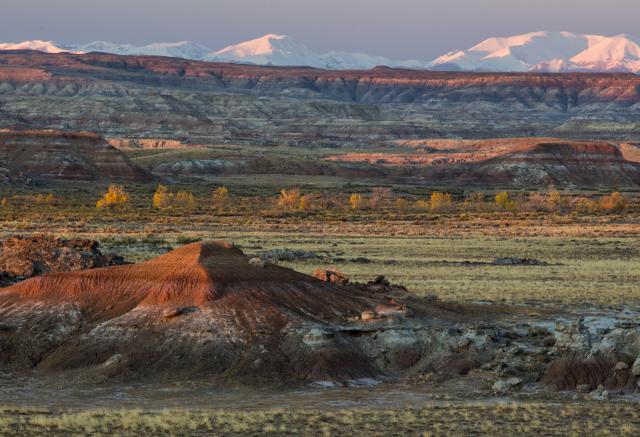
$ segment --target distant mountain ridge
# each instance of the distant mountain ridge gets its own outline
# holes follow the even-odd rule
[[[370,69],[379,66],[446,71],[541,72],[625,72],[640,73],[640,39],[627,35],[609,36],[540,31],[508,37],[489,38],[466,50],[454,51],[441,56],[430,62],[417,60],[397,61],[380,56],[337,51],[321,54],[313,51],[303,44],[286,35],[270,34],[217,50],[213,50],[203,45],[188,41],[169,43],[156,43],[140,46],[99,41],[81,45],[59,44],[52,41],[35,40],[18,43],[0,43],[0,50],[34,50],[50,53],[70,52],[75,53],[103,52],[124,55],[148,55],[177,57],[186,59],[247,64],[285,66],[307,66],[331,70]]]

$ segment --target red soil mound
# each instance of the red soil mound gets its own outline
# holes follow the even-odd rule
[[[239,249],[225,242],[193,243],[144,263],[65,273],[53,273],[30,279],[0,291],[0,364],[19,371],[36,368],[43,371],[80,369],[109,376],[128,377],[165,375],[168,379],[181,376],[206,375],[257,382],[260,378],[282,381],[296,379],[365,377],[373,373],[370,363],[348,333],[338,339],[335,334],[354,317],[385,302],[385,298],[356,288],[329,283],[274,265],[253,265]],[[324,329],[333,329],[326,335]]]
[[[55,273],[31,279],[15,285],[0,292],[0,308],[10,302],[43,301],[49,304],[74,303],[86,318],[92,321],[110,319],[142,306],[167,308],[188,307],[207,307],[224,313],[236,311],[263,311],[267,313],[275,308],[318,317],[324,314],[342,315],[367,308],[371,305],[355,294],[291,270],[272,265],[262,267],[249,264],[249,259],[237,248],[227,242],[206,242],[186,245],[167,254],[139,264],[118,266],[68,273]]]

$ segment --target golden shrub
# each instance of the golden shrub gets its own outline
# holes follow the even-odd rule
[[[619,192],[614,192],[609,195],[601,197],[599,203],[600,210],[606,212],[622,212],[627,208],[628,204],[628,200]]]
[[[105,208],[124,207],[128,205],[129,201],[129,196],[124,189],[123,185],[110,184],[107,191],[102,198],[97,201],[96,206],[98,208]]]
[[[282,189],[279,196],[278,200],[278,204],[281,208],[289,210],[293,210],[299,208],[300,204],[301,192],[297,189]]]

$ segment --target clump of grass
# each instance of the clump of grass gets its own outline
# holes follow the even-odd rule
[[[202,238],[198,237],[189,236],[183,235],[177,237],[176,242],[176,243],[180,245],[184,245],[200,241],[202,241]]]

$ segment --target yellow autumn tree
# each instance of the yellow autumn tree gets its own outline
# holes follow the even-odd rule
[[[129,196],[124,189],[123,185],[110,184],[107,191],[102,198],[97,201],[96,206],[98,208],[105,208],[124,207],[128,205],[129,201]]]
[[[220,210],[224,210],[229,200],[229,193],[227,187],[221,186],[212,191],[212,204],[215,209]]]
[[[349,198],[349,204],[352,210],[356,210],[359,209],[362,203],[362,198],[361,194],[355,193],[353,193]]]
[[[196,201],[194,196],[191,192],[185,191],[180,191],[176,193],[173,204],[184,209],[193,209],[196,205]]]
[[[437,192],[433,192],[430,199],[430,205],[432,210],[438,211],[447,210],[451,208],[452,204],[452,198],[451,194],[447,193]]]
[[[163,209],[169,207],[171,203],[172,195],[166,186],[159,184],[153,196],[153,207],[157,209]]]
[[[511,198],[508,192],[501,192],[495,195],[495,203],[498,208],[505,210],[512,211],[516,209],[517,203],[513,200]]]

